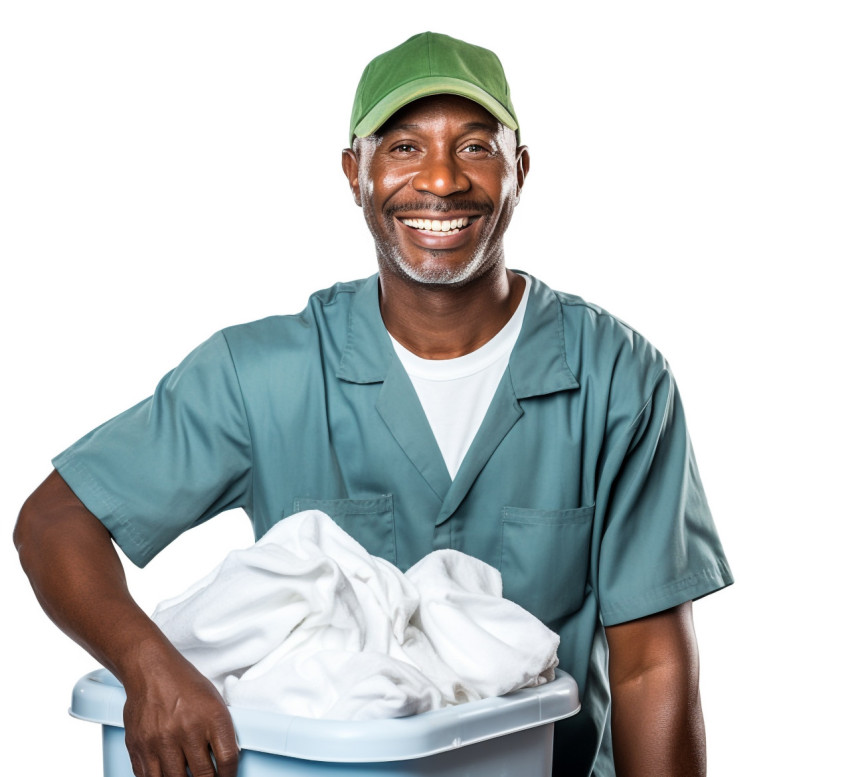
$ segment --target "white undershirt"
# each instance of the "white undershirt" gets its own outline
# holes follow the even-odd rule
[[[525,285],[522,300],[511,318],[493,338],[476,350],[459,358],[439,360],[424,359],[412,353],[391,337],[394,349],[412,382],[450,474],[454,478],[481,424],[508,363],[521,328],[529,294],[529,281],[522,275]]]

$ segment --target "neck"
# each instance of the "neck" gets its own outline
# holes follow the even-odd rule
[[[522,298],[524,287],[522,279],[500,263],[485,275],[457,287],[437,284],[431,285],[414,282],[382,267],[379,271],[381,295],[381,312],[385,325],[392,336],[406,348],[422,358],[431,359],[445,359],[459,357],[478,349],[499,332],[516,310]]]

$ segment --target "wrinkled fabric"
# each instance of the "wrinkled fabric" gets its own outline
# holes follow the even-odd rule
[[[160,604],[152,617],[181,653],[215,684],[228,704],[309,717],[357,720],[405,716],[538,685],[554,678],[559,638],[531,614],[503,597],[500,572],[473,557],[450,549],[432,552],[404,574],[389,562],[373,556],[321,511],[310,510],[293,515],[276,525],[251,548],[230,552],[222,564],[179,596]]]

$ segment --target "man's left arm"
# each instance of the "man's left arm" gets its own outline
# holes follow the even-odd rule
[[[703,777],[706,773],[705,734],[699,692],[699,659],[690,601],[663,612],[606,628],[609,651],[609,675],[612,697],[612,735],[617,777]]]

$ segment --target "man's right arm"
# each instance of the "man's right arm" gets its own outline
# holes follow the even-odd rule
[[[224,702],[212,684],[184,659],[130,596],[122,565],[108,531],[77,497],[55,470],[34,492],[22,507],[13,535],[23,567],[45,612],[63,631],[80,644],[120,680],[128,694],[124,712],[127,744],[136,776],[185,777],[187,765],[195,777],[236,777],[238,750],[232,723]]]

